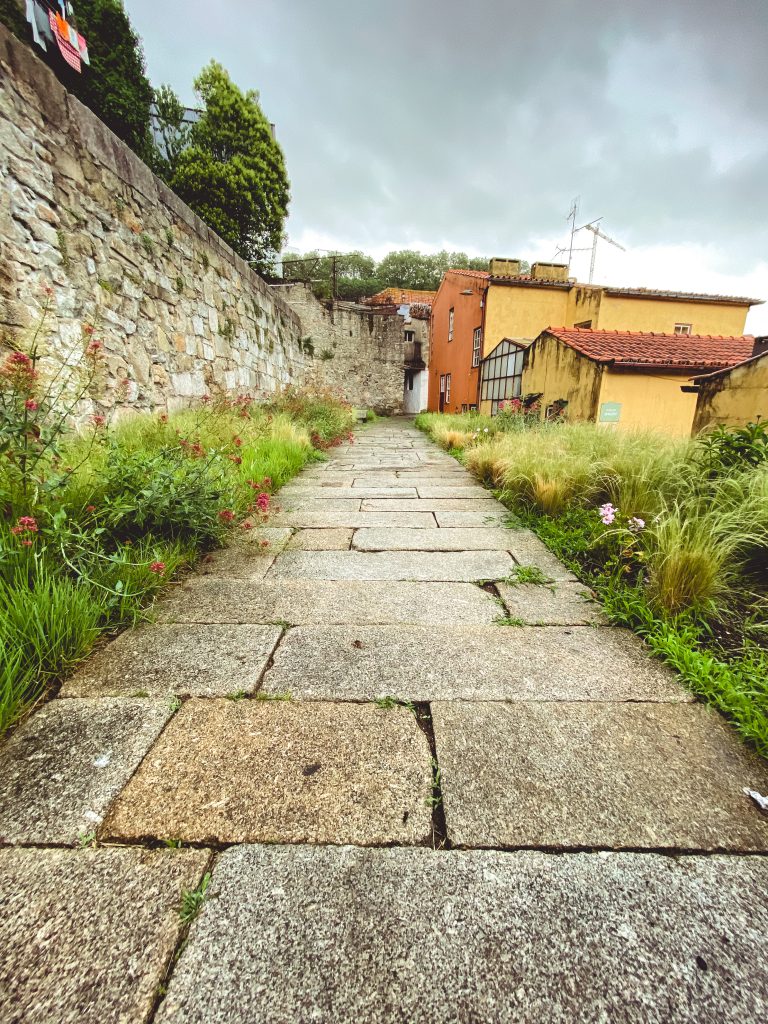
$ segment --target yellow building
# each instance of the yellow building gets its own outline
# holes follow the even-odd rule
[[[742,335],[732,336],[691,335],[577,328],[551,328],[541,333],[523,355],[519,395],[539,400],[543,417],[550,419],[562,414],[568,421],[596,421],[611,430],[654,429],[681,436],[690,434],[696,409],[696,394],[682,389],[694,375],[723,369],[740,362],[753,352],[754,338]]]
[[[740,427],[762,420],[768,420],[768,338],[757,339],[752,356],[744,361],[728,368],[695,378],[691,390],[697,395],[693,427],[693,434],[717,425]]]

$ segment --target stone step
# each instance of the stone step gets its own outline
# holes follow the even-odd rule
[[[473,581],[505,578],[513,568],[512,558],[505,552],[489,551],[461,552],[377,552],[343,551],[328,552],[318,551],[287,551],[277,556],[267,575],[267,579],[341,579],[370,580],[403,580],[433,582]]]
[[[328,626],[301,626],[288,631],[274,655],[273,666],[266,674],[261,689],[268,693],[290,690],[297,698],[311,700],[370,700],[387,694],[415,701],[449,700],[636,701],[689,702],[694,698],[679,685],[672,670],[650,657],[643,643],[632,633],[614,628],[572,627],[524,627],[502,626],[440,629],[411,626]]]
[[[469,847],[516,847],[768,851],[768,819],[744,793],[744,787],[768,792],[768,764],[749,752],[741,740],[714,710],[695,704],[598,703],[434,703],[432,711],[448,834],[451,844]]]
[[[197,889],[210,860],[210,852],[202,850],[149,851],[140,849],[101,848],[94,850],[0,849],[0,946],[3,952],[0,974],[0,1017],[3,1021],[72,1024],[76,1022],[142,1022],[149,1019],[183,929],[179,913],[183,891]]]
[[[383,709],[370,704],[296,703],[289,700],[190,700],[181,707],[114,804],[101,832],[111,840],[127,840],[175,838],[186,841],[227,843],[264,842],[383,844],[424,844],[431,839],[431,810],[427,802],[433,785],[429,745],[413,713],[402,707]]]
[[[478,527],[474,528],[443,528],[429,531],[403,528],[361,528],[354,534],[352,545],[353,549],[364,551],[385,551],[390,550],[413,551],[474,551],[478,550],[505,551],[510,547],[510,540],[514,535],[510,530],[497,527]]]
[[[751,857],[672,858],[658,855],[473,851],[251,846],[227,850],[216,862],[208,900],[187,942],[155,1019],[160,1024],[210,1024],[214,1021],[261,1021],[278,1024],[314,1021],[338,1024],[464,1024],[571,1024],[577,1022],[708,1024],[727,1020],[747,1024],[763,1024],[768,997],[765,963],[768,956],[768,859]]]
[[[207,623],[241,623],[340,624],[345,623],[447,625],[491,625],[503,611],[490,594],[469,583],[423,583],[396,581],[370,581],[286,580],[252,583],[236,580],[192,578],[155,606],[160,622]]]

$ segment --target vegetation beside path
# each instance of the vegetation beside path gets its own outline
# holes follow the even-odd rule
[[[196,408],[172,414],[136,415],[111,423],[107,414],[95,413],[78,433],[71,430],[73,412],[91,405],[101,386],[101,344],[88,327],[74,349],[68,369],[46,364],[42,328],[26,350],[9,351],[0,361],[0,648],[0,733],[88,654],[99,634],[136,621],[156,591],[203,552],[222,544],[228,534],[267,515],[274,492],[326,448],[351,434],[353,410],[330,394],[289,389],[265,404],[257,404],[248,396],[207,398]]]
[[[692,691],[727,716],[743,736],[768,757],[768,430],[763,423],[736,430],[721,429],[695,440],[675,440],[659,434],[614,432],[591,424],[541,423],[512,401],[497,416],[421,414],[416,424],[454,454],[598,594],[613,622],[631,628],[644,637],[655,654],[675,668]]]

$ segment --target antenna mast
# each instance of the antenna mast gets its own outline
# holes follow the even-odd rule
[[[603,239],[622,251],[626,251],[625,247],[603,232],[601,230],[598,225],[602,217],[584,225],[576,230],[581,230],[585,229],[591,231],[593,235],[593,240],[591,250],[591,256],[589,278],[590,285],[593,281],[596,258],[597,244],[598,238]]]

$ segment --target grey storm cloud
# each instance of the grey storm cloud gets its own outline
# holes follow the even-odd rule
[[[391,242],[405,246],[417,240],[483,252],[507,251],[515,240],[559,234],[572,197],[581,193],[585,216],[601,214],[628,244],[705,243],[717,245],[737,273],[765,255],[768,218],[768,6],[764,0],[624,0],[539,0],[524,4],[507,0],[357,0],[221,0],[215,6],[201,0],[127,0],[126,7],[144,43],[152,83],[169,82],[189,102],[193,77],[212,56],[221,61],[241,87],[257,89],[285,151],[292,184],[290,235],[311,228],[365,247]]]

